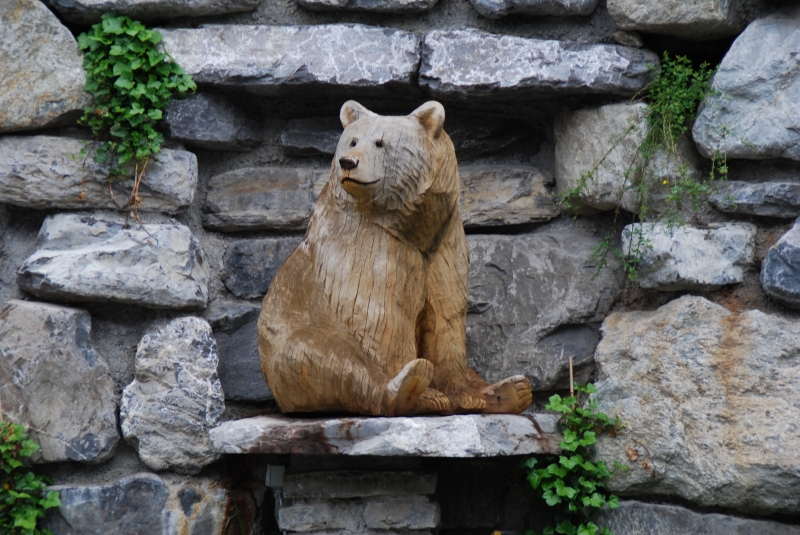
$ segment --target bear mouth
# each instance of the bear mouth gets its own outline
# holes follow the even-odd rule
[[[381,179],[377,179],[373,181],[367,182],[358,180],[354,178],[348,177],[346,177],[341,180],[342,184],[346,183],[347,182],[361,186],[366,186],[371,185],[376,183]]]

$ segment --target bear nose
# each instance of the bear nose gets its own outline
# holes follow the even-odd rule
[[[358,166],[359,160],[355,158],[349,157],[343,157],[339,159],[339,163],[342,169],[346,170],[350,170],[354,169]]]

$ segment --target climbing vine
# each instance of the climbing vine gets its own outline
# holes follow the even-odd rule
[[[50,535],[50,530],[37,528],[40,519],[44,517],[46,510],[61,505],[58,493],[54,491],[46,491],[46,486],[52,481],[46,476],[36,475],[24,464],[24,460],[40,449],[38,445],[27,437],[21,424],[0,421],[0,533],[8,535]]]
[[[613,237],[618,231],[622,212],[619,207],[623,194],[634,191],[639,209],[632,222],[666,223],[670,227],[682,223],[681,212],[686,206],[695,212],[702,206],[713,189],[713,181],[727,179],[728,171],[724,149],[716,152],[711,159],[711,168],[707,180],[696,180],[686,163],[679,163],[675,176],[657,177],[654,162],[661,154],[669,161],[681,162],[679,151],[679,141],[686,133],[694,120],[699,105],[711,93],[710,80],[715,70],[705,62],[695,69],[689,59],[683,56],[670,57],[665,51],[659,68],[651,67],[655,78],[644,91],[644,99],[648,105],[645,112],[633,116],[627,129],[617,138],[612,140],[611,147],[593,167],[582,174],[575,184],[559,195],[561,205],[577,213],[580,208],[580,198],[608,156],[625,139],[643,129],[645,134],[626,170],[614,213],[612,234],[606,236],[594,250],[590,262],[596,264],[598,272],[607,266],[609,257],[616,259],[629,280],[636,281],[638,274],[638,266],[650,245],[641,227],[635,227],[621,247]],[[651,194],[656,188],[667,193],[664,198],[665,209],[656,210],[651,202]]]
[[[613,475],[603,460],[593,461],[598,434],[607,433],[614,435],[621,426],[619,419],[611,419],[605,413],[597,411],[597,401],[587,396],[597,392],[596,386],[590,383],[585,385],[574,385],[575,393],[564,398],[557,394],[550,397],[547,409],[561,414],[560,423],[563,429],[564,439],[559,445],[564,455],[547,457],[543,468],[537,468],[540,460],[532,456],[522,464],[529,470],[527,478],[531,486],[546,503],[555,510],[555,524],[542,529],[542,535],[562,534],[567,535],[614,535],[609,529],[597,526],[592,520],[593,514],[602,507],[607,506],[612,509],[619,507],[619,498],[605,490],[605,481]],[[529,529],[524,535],[536,535],[535,530]],[[617,469],[626,470],[624,466],[618,464]]]
[[[135,210],[141,201],[138,191],[150,157],[159,151],[164,140],[156,125],[162,119],[172,96],[182,96],[196,89],[195,83],[168,54],[160,49],[161,34],[126,16],[117,16],[113,11],[103,15],[101,22],[92,26],[90,31],[77,36],[79,47],[85,53],[83,65],[87,75],[85,90],[94,96],[93,105],[87,108],[79,123],[90,127],[95,138],[100,143],[93,145],[92,156],[96,162],[110,164],[110,179],[125,177],[133,170],[134,186],[127,206]]]

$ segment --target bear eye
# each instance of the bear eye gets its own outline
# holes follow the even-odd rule
[[[357,145],[357,141],[355,138],[351,141],[350,145],[351,147],[355,147]]]
[[[384,146],[383,140],[381,139],[376,141],[375,144],[376,147],[380,148]]]

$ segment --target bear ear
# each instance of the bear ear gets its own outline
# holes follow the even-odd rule
[[[429,101],[421,106],[411,113],[411,116],[416,118],[432,138],[437,138],[442,130],[445,118],[445,114],[444,107],[439,103],[435,101]]]
[[[357,102],[352,100],[349,101],[345,102],[340,111],[340,118],[343,128],[345,128],[352,123],[365,117],[371,117],[378,116]]]

